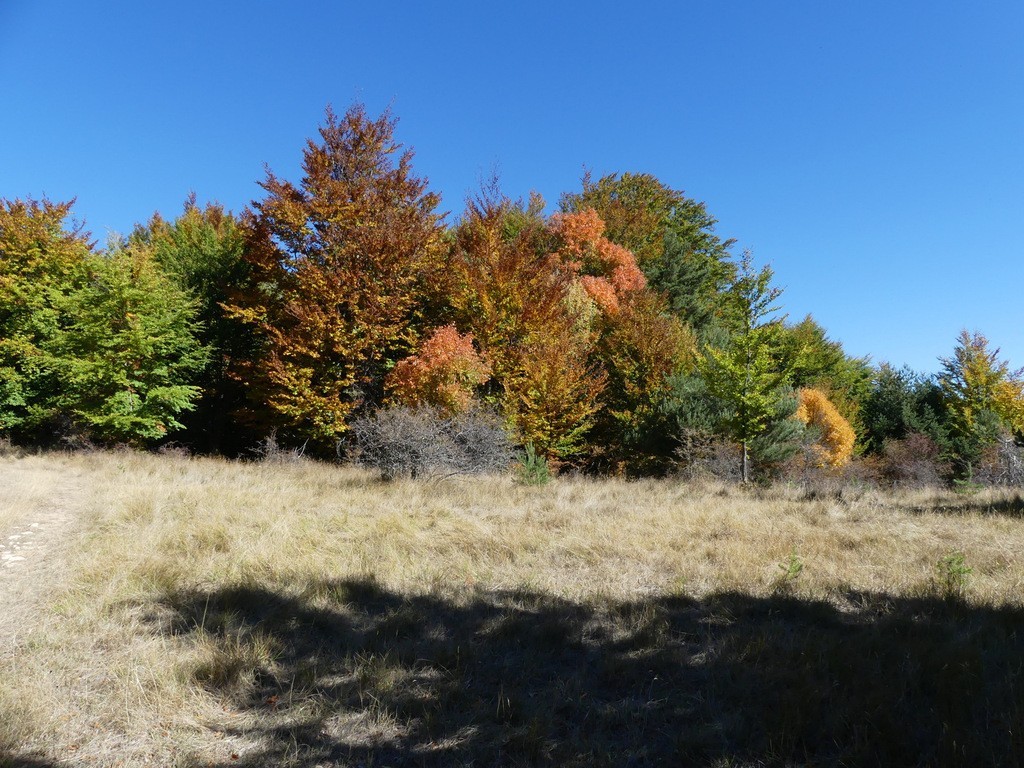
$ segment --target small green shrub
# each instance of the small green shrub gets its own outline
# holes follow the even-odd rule
[[[804,570],[804,564],[795,547],[790,553],[785,561],[778,564],[781,573],[776,577],[775,584],[776,591],[786,591],[791,589],[797,579]]]
[[[973,479],[973,473],[966,478],[962,479],[957,478],[953,480],[953,489],[957,494],[965,496],[973,496],[980,492],[985,487]]]
[[[551,479],[550,469],[546,458],[537,454],[533,443],[528,443],[518,457],[518,475],[521,482],[526,485],[537,486],[546,485]]]
[[[958,551],[953,551],[938,561],[936,581],[939,593],[947,600],[961,600],[966,593],[969,576],[973,573],[973,569],[966,564],[965,553]]]

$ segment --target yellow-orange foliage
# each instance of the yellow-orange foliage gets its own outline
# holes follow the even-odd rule
[[[472,334],[461,335],[452,324],[437,329],[423,344],[419,355],[409,356],[398,363],[386,380],[385,385],[394,400],[408,406],[432,405],[452,414],[464,412],[471,406],[475,388],[489,380],[491,372],[489,366],[474,349]]]
[[[821,446],[816,446],[822,464],[836,468],[846,465],[851,459],[856,436],[852,427],[823,392],[812,388],[799,389],[799,404],[795,416],[804,423],[818,428],[821,433]]]
[[[579,283],[587,294],[603,312],[610,314],[616,314],[620,307],[619,299],[614,285],[607,278],[585,275],[579,278]]]
[[[577,276],[581,285],[601,310],[608,314],[615,314],[619,310],[621,300],[646,286],[646,279],[632,252],[612,242],[603,236],[605,223],[593,208],[587,208],[577,212],[556,214],[552,218],[552,229],[563,240],[557,256],[573,276]]]
[[[522,444],[532,443],[539,455],[562,460],[580,451],[602,403],[600,399],[607,377],[592,360],[594,342],[593,319],[599,311],[577,279],[578,272],[567,265],[561,255],[548,252],[549,236],[538,221],[520,218],[518,227],[505,226],[523,215],[506,198],[484,196],[468,201],[466,214],[456,230],[449,261],[455,289],[450,297],[459,326],[471,332],[489,364],[506,418]]]
[[[582,258],[593,244],[601,240],[606,225],[594,208],[587,208],[575,213],[556,213],[552,218],[552,222],[555,229],[561,236],[564,242],[564,251]]]

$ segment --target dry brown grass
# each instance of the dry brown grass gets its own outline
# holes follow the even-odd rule
[[[51,460],[35,456],[18,457],[12,456],[4,457],[0,450],[0,461],[4,464],[3,481],[0,485],[0,535],[3,535],[19,523],[34,516],[51,500],[54,487],[60,479],[59,470]]]
[[[871,728],[827,753],[816,751],[814,716],[792,701],[784,721],[772,721],[741,688],[787,684],[798,697],[843,677],[842,666],[865,673],[843,655],[841,623],[896,622],[850,647],[885,668],[892,643],[918,643],[913,615],[931,616],[938,632],[1017,617],[1024,573],[1024,520],[1020,495],[995,491],[964,498],[941,490],[894,495],[849,490],[819,498],[798,488],[745,489],[717,484],[568,479],[534,489],[503,478],[383,484],[362,471],[307,462],[267,465],[141,455],[100,453],[0,461],[0,505],[24,519],[46,502],[52,477],[78,472],[81,514],[61,553],[69,576],[43,593],[13,649],[0,653],[0,756],[6,746],[14,765],[36,759],[38,765],[371,764],[375,759],[410,764],[653,764],[684,752],[699,763],[738,764],[746,760],[820,762],[894,756],[900,743],[865,746]],[[957,549],[973,569],[965,604],[938,600],[935,563]],[[772,649],[788,665],[741,684],[729,681]],[[793,552],[805,566],[798,579],[782,584],[780,565]],[[812,651],[820,657],[797,684],[790,667]],[[826,626],[821,647],[796,638]],[[865,692],[855,706],[888,706]],[[996,765],[996,751],[973,762]],[[950,715],[941,725],[956,728],[962,722]],[[952,655],[974,646],[939,649]]]

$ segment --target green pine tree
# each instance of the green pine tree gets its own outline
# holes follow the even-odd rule
[[[709,392],[726,406],[728,414],[722,425],[729,436],[741,445],[741,473],[744,484],[750,479],[750,450],[752,441],[766,432],[778,414],[787,376],[781,368],[776,348],[782,317],[774,316],[778,310],[776,302],[782,290],[771,286],[773,272],[767,265],[759,271],[754,270],[751,253],[746,252],[741,261],[737,275],[723,297],[733,331],[724,347],[707,346],[701,365],[701,372],[707,382]]]

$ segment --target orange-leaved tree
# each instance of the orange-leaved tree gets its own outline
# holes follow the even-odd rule
[[[522,443],[532,443],[540,455],[565,459],[579,452],[599,406],[606,375],[590,360],[595,337],[584,314],[593,304],[575,299],[576,276],[551,251],[550,235],[540,215],[538,200],[527,209],[490,190],[467,202],[467,209],[455,233],[449,261],[453,274],[452,307],[460,327],[471,331],[493,370],[493,397],[499,401],[510,425]]]
[[[591,207],[605,222],[604,237],[632,252],[651,287],[665,295],[670,311],[689,325],[702,337],[719,324],[721,309],[720,295],[735,276],[735,269],[728,256],[733,241],[720,239],[714,232],[716,221],[704,204],[689,198],[682,191],[672,189],[650,174],[636,173],[610,174],[594,181],[588,172],[583,178],[581,192],[563,195],[560,204],[564,212],[579,212]]]
[[[591,300],[596,311],[591,312],[591,328],[596,337],[595,358],[608,375],[604,407],[597,416],[591,458],[612,462],[619,469],[646,472],[655,471],[674,450],[666,408],[662,407],[670,392],[669,377],[696,363],[696,341],[691,331],[678,318],[671,315],[664,297],[650,289],[633,253],[605,237],[605,223],[592,207],[572,212],[553,215],[550,227],[557,247],[556,254],[566,271]]]
[[[460,334],[454,325],[446,325],[435,330],[421,346],[419,352],[400,361],[386,379],[386,387],[393,401],[412,407],[423,405],[433,406],[450,415],[462,413],[471,407],[476,389],[490,379],[490,367],[473,346],[473,334]]]
[[[837,468],[847,465],[852,457],[856,436],[852,427],[835,406],[822,391],[814,388],[803,388],[798,391],[799,402],[795,417],[805,424],[816,428],[820,433],[820,445],[814,446],[821,466]]]
[[[249,326],[263,345],[256,358],[236,367],[235,375],[247,382],[253,404],[266,404],[268,426],[281,427],[285,434],[326,448],[346,432],[349,415],[364,401],[381,399],[385,373],[416,346],[420,287],[433,268],[441,233],[438,198],[412,170],[412,153],[393,140],[395,121],[387,112],[372,120],[358,104],[338,118],[329,108],[319,141],[309,140],[304,151],[302,181],[297,185],[269,173],[262,185],[267,194],[245,218],[248,282],[226,305],[228,314]]]
[[[646,280],[633,254],[628,250],[604,237],[605,223],[593,208],[586,208],[577,212],[554,214],[551,223],[553,233],[561,241],[557,254],[568,271],[575,276],[591,298],[605,313],[614,313],[619,310],[621,302],[631,294],[645,287]]]

